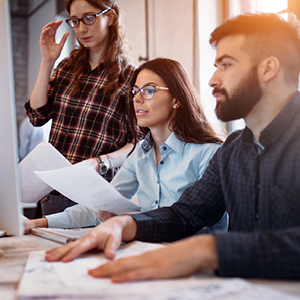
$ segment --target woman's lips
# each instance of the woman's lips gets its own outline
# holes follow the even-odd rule
[[[82,38],[82,41],[86,42],[90,41],[92,37],[86,37]]]
[[[137,116],[139,116],[144,115],[148,113],[148,111],[141,109],[136,109],[136,111],[135,111]]]

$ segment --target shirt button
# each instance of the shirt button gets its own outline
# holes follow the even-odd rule
[[[155,204],[158,204],[158,200],[157,201],[156,199]]]
[[[159,180],[157,180],[157,184],[159,184]]]
[[[161,161],[160,164],[163,165],[164,163],[164,161]]]
[[[163,148],[164,151],[168,149],[167,148],[165,145]]]
[[[255,217],[256,220],[260,219],[260,215],[258,214],[256,214]]]

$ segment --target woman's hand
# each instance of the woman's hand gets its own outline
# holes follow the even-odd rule
[[[48,227],[48,222],[46,218],[42,218],[36,219],[31,220],[23,216],[23,222],[24,234],[28,234],[32,228],[43,227]]]
[[[43,60],[48,63],[54,63],[59,56],[62,50],[67,38],[69,34],[70,33],[65,33],[62,38],[59,44],[56,43],[55,38],[55,37],[58,27],[62,24],[62,20],[58,21],[53,21],[45,25],[42,30],[40,37],[40,47]]]
[[[102,211],[98,210],[97,213],[98,218],[103,222],[115,216],[117,215],[115,214],[110,212],[104,211]]]
[[[23,222],[24,234],[26,234],[30,233],[30,229],[35,227],[34,222],[23,216]]]

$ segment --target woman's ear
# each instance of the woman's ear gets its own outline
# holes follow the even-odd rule
[[[180,102],[175,98],[173,98],[173,108],[176,109],[181,106]]]
[[[116,14],[114,9],[110,9],[107,13],[108,21],[108,26],[114,25],[112,24],[114,23],[116,16]]]
[[[273,79],[277,76],[281,69],[280,61],[279,61],[277,57],[273,56],[272,56],[262,61],[258,64],[258,77],[260,82],[263,83],[267,82]]]

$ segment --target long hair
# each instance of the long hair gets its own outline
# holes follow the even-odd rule
[[[169,128],[174,131],[177,137],[184,142],[201,144],[208,143],[222,143],[222,139],[218,136],[205,116],[198,93],[189,79],[187,73],[180,63],[174,60],[163,58],[157,58],[143,64],[137,69],[135,71],[131,81],[131,86],[134,87],[138,74],[144,69],[153,71],[163,79],[171,94],[181,104],[176,110],[174,118],[170,121]],[[134,110],[133,101],[129,101],[129,115],[131,128],[135,136],[135,145],[139,139],[140,134],[146,135],[149,131],[149,128],[137,126],[137,121]]]
[[[121,31],[120,22],[120,14],[118,5],[115,0],[84,0],[94,7],[99,9],[101,11],[110,8],[115,11],[115,16],[114,21],[110,27],[109,25],[109,32],[108,45],[101,57],[101,59],[108,74],[108,83],[104,89],[104,93],[111,92],[111,99],[113,99],[119,90],[118,80],[122,74],[122,71],[128,63],[126,52],[126,45]],[[85,67],[89,60],[89,49],[85,48],[80,42],[79,47],[73,50],[72,51],[69,58],[69,65],[74,68],[73,81],[74,79],[74,92],[76,93],[80,91],[82,86],[80,79]],[[70,7],[75,0],[66,0],[65,7],[69,14],[70,12]],[[100,66],[100,61],[98,66]]]

